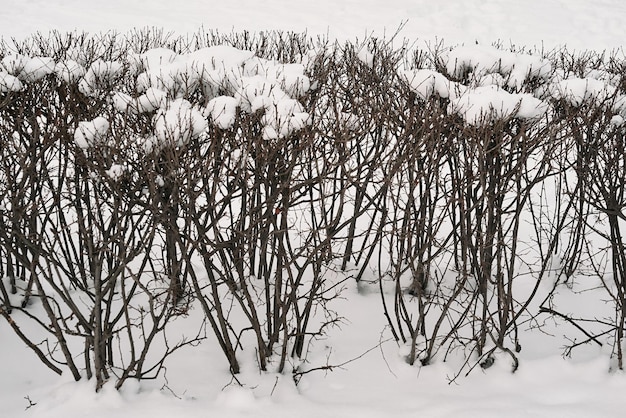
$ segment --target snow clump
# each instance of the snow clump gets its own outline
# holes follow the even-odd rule
[[[57,63],[54,69],[54,73],[67,84],[77,83],[86,73],[86,71],[84,67],[76,61],[72,60],[66,60],[66,61]]]
[[[442,57],[447,72],[453,77],[460,79],[469,74],[476,81],[480,81],[486,74],[500,74],[506,81],[506,86],[519,90],[527,79],[534,78],[547,79],[552,73],[552,66],[550,61],[536,56],[499,50],[493,47],[486,47],[478,45],[457,47]]]
[[[77,146],[82,149],[85,150],[92,146],[103,142],[109,130],[110,125],[107,119],[101,116],[100,116],[90,121],[80,121],[75,131],[74,136],[74,140]]]
[[[301,105],[296,99],[284,98],[276,102],[264,102],[265,110],[262,120],[265,126],[263,129],[263,138],[267,140],[277,139],[286,137],[310,124],[310,118],[308,113],[304,111]]]
[[[24,87],[21,81],[16,77],[6,72],[0,71],[0,92],[4,93],[11,92],[17,92],[22,91]]]
[[[129,56],[130,61],[138,68],[146,69],[147,70],[160,68],[160,66],[169,64],[173,62],[178,58],[178,54],[174,51],[170,49],[161,47],[162,48],[154,48],[142,54]]]
[[[18,91],[22,89],[23,85],[18,84],[14,81],[17,79],[23,82],[34,82],[54,72],[55,67],[55,63],[53,59],[49,57],[30,57],[20,54],[9,54],[4,57],[0,63],[0,84],[3,92],[12,91]]]
[[[620,115],[616,115],[611,118],[611,125],[618,127],[622,126],[624,123],[624,117],[623,117]]]
[[[420,69],[416,70],[406,70],[399,73],[408,84],[411,90],[417,94],[420,99],[424,100],[428,100],[431,96],[436,95],[442,98],[448,98],[450,95],[450,86],[451,82],[443,75],[433,70],[425,69]]]
[[[468,124],[477,125],[511,117],[523,119],[536,119],[545,114],[548,109],[548,104],[531,94],[509,92],[522,90],[524,83],[530,78],[538,78],[546,83],[553,74],[551,63],[539,57],[498,50],[475,45],[458,47],[441,56],[441,62],[445,68],[445,73],[454,79],[462,80],[463,83],[450,80],[442,73],[431,69],[399,70],[400,77],[406,81],[409,87],[421,100],[427,100],[435,95],[448,101],[448,113],[458,113]]]
[[[21,54],[9,54],[4,57],[0,62],[4,68],[6,72],[14,76],[18,76],[22,71],[26,63],[30,58]]]
[[[148,51],[133,59],[142,72],[137,76],[136,86],[137,92],[143,92],[152,87],[167,92],[169,97],[176,99],[185,97],[199,87],[212,98],[219,88],[224,88],[223,84],[229,72],[237,68],[241,69],[245,61],[253,56],[253,52],[240,50],[236,48],[224,45],[201,48],[191,53],[178,55],[173,51],[163,48],[156,48]]]
[[[576,107],[580,106],[584,103],[591,101],[603,102],[615,94],[616,89],[602,81],[591,78],[572,78],[554,82],[550,88],[550,93],[554,98],[564,100],[572,106]]]
[[[238,104],[238,100],[230,96],[218,96],[209,101],[205,110],[205,115],[210,116],[214,124],[221,129],[229,129],[234,125],[236,117]]]
[[[137,97],[121,92],[115,92],[111,97],[114,107],[119,111],[140,113],[157,111],[155,118],[155,136],[147,141],[144,147],[146,151],[160,148],[166,142],[180,146],[206,129],[206,117],[221,129],[230,129],[234,124],[238,109],[246,113],[264,111],[262,118],[264,137],[268,139],[281,138],[290,135],[310,123],[310,117],[297,100],[303,97],[311,87],[310,79],[304,73],[306,67],[302,64],[285,64],[256,57],[253,52],[239,49],[224,44],[200,49],[187,54],[178,54],[166,48],[157,48],[129,57],[129,66],[136,70],[135,90],[143,94]],[[185,98],[198,89],[203,92],[206,103],[202,113]]]
[[[283,64],[255,57],[249,59],[244,63],[243,76],[249,77],[260,76],[277,86],[292,98],[300,99],[310,90],[311,86],[310,79],[304,74],[305,68],[304,64],[297,63]]]
[[[79,83],[79,90],[87,96],[96,96],[99,90],[106,90],[113,84],[115,80],[121,73],[123,69],[122,63],[117,61],[105,61],[101,59],[98,59],[90,65],[85,74]]]
[[[105,171],[105,174],[114,181],[116,181],[120,179],[124,174],[126,170],[126,167],[122,165],[118,164],[112,164],[112,165],[109,169]]]
[[[19,76],[23,80],[27,82],[34,82],[41,79],[50,74],[54,73],[56,64],[52,58],[48,57],[34,57],[25,60]]]
[[[188,101],[184,99],[178,99],[169,103],[166,108],[160,110],[155,118],[155,136],[158,142],[156,146],[163,146],[170,144],[179,147],[188,143],[190,139],[198,137],[208,128],[208,124],[202,112]]]
[[[450,102],[448,109],[450,113],[455,112],[461,115],[466,123],[473,125],[480,125],[494,120],[512,117],[523,119],[533,119],[541,117],[548,110],[548,105],[544,102],[536,98],[529,94],[520,94],[510,93],[496,86],[484,86],[469,90],[460,97]]]
[[[116,92],[112,93],[111,98],[114,107],[119,111],[123,113],[129,112],[134,114],[149,113],[161,108],[166,104],[168,95],[167,92],[154,87],[150,87],[145,92],[145,93],[137,97],[132,97],[131,95],[121,92]]]

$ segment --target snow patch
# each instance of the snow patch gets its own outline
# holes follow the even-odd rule
[[[93,96],[100,90],[104,90],[108,88],[121,73],[123,69],[122,63],[117,61],[105,61],[101,59],[98,59],[90,65],[84,76],[79,83],[79,90],[87,96]]]
[[[0,71],[0,92],[4,93],[11,92],[17,92],[22,91],[24,87],[20,80],[16,77],[8,73]]]
[[[532,119],[541,117],[548,110],[548,105],[544,102],[528,94],[510,93],[496,86],[484,86],[469,90],[459,98],[450,102],[448,109],[450,113],[455,112],[461,115],[466,122],[472,125],[480,125],[484,123],[488,123],[494,120],[515,117],[523,119]]]
[[[84,76],[86,72],[85,68],[76,61],[72,60],[68,60],[66,61],[57,63],[55,66],[54,71],[57,76],[62,79],[65,83],[69,84],[76,83]]]
[[[36,57],[25,60],[24,65],[20,73],[20,78],[27,82],[34,82],[41,79],[46,76],[50,74],[54,73],[55,67],[55,63],[53,59],[49,57]]]
[[[197,137],[201,134],[208,128],[208,124],[202,112],[188,101],[184,99],[178,99],[169,103],[167,108],[159,110],[155,119],[155,136],[161,146],[169,144],[179,147],[188,143],[190,139]]]
[[[123,177],[124,174],[127,168],[123,165],[117,164],[113,164],[109,169],[105,171],[105,174],[114,181],[116,181]]]
[[[577,107],[590,101],[594,101],[601,102],[606,100],[615,94],[616,89],[602,81],[591,78],[571,78],[564,80],[558,81],[553,84],[550,89],[551,94],[554,98],[564,100],[572,106]]]
[[[205,114],[210,117],[215,125],[222,129],[229,129],[234,125],[237,112],[238,100],[230,96],[221,96],[213,98],[209,101],[205,110]]]
[[[108,120],[101,116],[100,116],[90,121],[80,121],[74,135],[74,140],[77,146],[82,149],[87,149],[90,147],[102,142],[105,139],[110,127]]]
[[[409,85],[412,91],[416,93],[421,100],[427,100],[435,94],[442,98],[448,98],[450,94],[450,81],[443,75],[433,70],[425,69],[420,69],[418,70],[408,70],[404,71],[400,74]]]
[[[536,56],[505,51],[490,47],[479,45],[457,47],[442,57],[447,72],[455,78],[461,79],[470,74],[476,80],[480,80],[484,75],[496,73],[503,76],[508,87],[520,89],[526,79],[536,77],[542,79],[548,78],[552,72],[551,62]]]

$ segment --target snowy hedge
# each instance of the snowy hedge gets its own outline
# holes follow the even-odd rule
[[[482,46],[443,47],[427,52],[404,48],[396,50],[377,38],[341,46],[295,34],[205,34],[175,40],[155,31],[119,36],[58,35],[0,47],[0,277],[0,314],[45,364],[58,373],[68,369],[76,379],[95,377],[98,387],[113,378],[119,388],[126,379],[156,377],[170,353],[204,338],[203,323],[194,336],[177,334],[175,325],[194,307],[201,309],[233,373],[239,373],[241,352],[253,350],[260,369],[294,373],[296,380],[320,365],[307,363],[307,350],[329,327],[341,324],[331,305],[347,279],[378,285],[390,331],[409,363],[426,364],[460,354],[460,369],[490,366],[501,352],[517,367],[518,325],[540,315],[559,315],[556,289],[577,274],[596,274],[614,303],[616,315],[604,323],[621,369],[626,282],[625,255],[621,237],[626,201],[624,123],[626,104],[623,62],[612,56],[517,52]],[[604,257],[587,244],[593,242],[610,254]],[[574,324],[585,323],[576,314],[565,317]],[[585,332],[587,342],[600,343],[598,337]],[[550,280],[550,291],[543,295],[540,287]]]

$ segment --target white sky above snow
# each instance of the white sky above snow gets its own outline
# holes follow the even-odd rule
[[[21,39],[36,31],[46,32],[51,29],[66,31],[77,29],[95,32],[113,29],[124,32],[135,27],[154,26],[184,34],[195,31],[201,27],[223,31],[276,29],[298,31],[308,30],[310,34],[328,34],[334,38],[346,39],[361,38],[373,31],[376,36],[392,35],[403,22],[407,22],[400,35],[409,39],[427,40],[442,39],[448,44],[479,42],[483,44],[490,44],[498,40],[506,44],[552,48],[565,44],[571,49],[612,49],[622,46],[626,37],[626,2],[619,0],[450,0],[443,1],[417,0],[254,0],[120,0],[0,0],[0,35]]]

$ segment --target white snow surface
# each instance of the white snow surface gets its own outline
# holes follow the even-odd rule
[[[218,96],[209,101],[205,110],[205,114],[210,115],[215,125],[223,129],[228,129],[235,123],[236,111],[238,103],[238,100],[230,96]]]
[[[9,92],[17,92],[22,90],[23,86],[20,80],[16,77],[6,72],[0,71],[0,92],[4,93]]]
[[[406,70],[401,72],[401,74],[407,82],[412,90],[423,100],[427,100],[435,94],[443,98],[448,98],[450,95],[450,91],[452,84],[445,76],[433,70],[425,69],[419,69],[417,70]]]
[[[602,102],[612,97],[615,93],[615,88],[599,80],[591,78],[572,78],[560,81],[554,84],[552,95],[557,98],[566,100],[571,106],[579,106],[584,103],[593,100]]]
[[[155,128],[156,136],[160,144],[173,144],[176,146],[181,146],[189,142],[190,139],[199,136],[208,126],[203,114],[187,100],[183,99],[177,99],[168,104],[165,108],[161,108],[155,118]]]
[[[182,0],[175,3],[163,0],[40,0],[16,1],[2,0],[0,9],[1,33],[7,37],[23,38],[37,31],[86,29],[90,31],[127,31],[136,27],[155,26],[184,34],[196,31],[201,27],[229,32],[233,29],[255,31],[276,29],[301,32],[306,29],[311,35],[322,34],[343,39],[363,38],[372,32],[378,36],[391,35],[405,22],[401,35],[411,39],[429,40],[444,39],[448,44],[473,43],[489,44],[498,40],[508,44],[553,48],[565,44],[571,49],[611,49],[621,47],[626,36],[626,3],[619,0],[598,0],[593,2],[586,0],[454,0],[441,1],[423,0],[320,0],[313,2],[306,0],[266,0],[259,2],[248,0],[215,1],[207,0]]]
[[[216,343],[209,338],[198,347],[177,352],[168,364],[167,381],[127,382],[120,392],[108,385],[96,394],[92,382],[74,382],[70,376],[57,377],[46,369],[13,333],[4,319],[0,319],[0,417],[205,417],[392,417],[620,417],[624,415],[623,395],[626,390],[626,376],[619,372],[608,373],[609,348],[586,347],[569,360],[558,356],[570,329],[552,327],[553,339],[538,331],[526,331],[519,370],[512,375],[505,358],[486,372],[478,370],[449,384],[460,365],[438,361],[428,367],[408,366],[402,357],[403,349],[390,340],[380,305],[380,296],[373,291],[364,291],[352,283],[333,307],[347,319],[340,329],[334,329],[311,355],[311,364],[343,364],[333,370],[308,373],[296,388],[289,375],[259,374],[253,358],[242,359],[244,387],[234,385]],[[451,51],[445,66],[452,75],[464,68],[473,74],[472,86],[459,86],[435,71],[407,69],[402,74],[419,98],[426,100],[434,94],[451,99],[451,108],[473,124],[486,117],[539,117],[545,104],[534,95],[509,93],[500,87],[518,88],[527,76],[543,77],[551,71],[545,62],[533,56],[497,52],[483,47],[492,43],[550,49],[565,45],[571,50],[620,48],[626,38],[626,4],[617,0],[524,0],[452,0],[443,2],[419,0],[322,0],[315,2],[298,0],[232,1],[183,0],[175,4],[164,0],[105,1],[85,0],[35,0],[11,2],[0,0],[1,37],[22,39],[37,31],[44,33],[50,30],[124,31],[151,25],[184,34],[206,29],[259,31],[276,29],[319,34],[340,39],[362,39],[371,34],[389,38],[401,27],[399,37],[427,43],[443,40],[448,44],[465,44]],[[208,128],[207,120],[222,129],[232,128],[237,112],[265,108],[265,138],[272,139],[307,125],[309,117],[297,99],[311,87],[301,64],[287,65],[260,60],[247,52],[217,47],[182,56],[162,48],[136,57],[138,98],[119,92],[110,97],[117,110],[141,113],[159,109],[155,119],[156,137],[146,139],[146,150],[170,141],[182,145]],[[122,68],[120,63],[99,60],[84,69],[76,58],[56,63],[47,57],[26,57],[15,54],[3,58],[0,67],[0,92],[19,91],[27,83],[54,72],[66,82],[78,83],[84,94],[97,94],[100,83],[111,82]],[[608,98],[615,90],[602,74],[589,74],[585,77],[553,81],[548,93],[577,105],[589,99]],[[93,120],[80,122],[74,138],[79,148],[87,149],[106,137],[110,123],[101,115]],[[216,96],[202,110],[183,99],[185,83],[199,83],[210,92],[224,87],[233,96]],[[616,125],[623,123],[626,106],[623,96],[614,99]],[[105,173],[115,181],[127,171],[123,165],[114,164]],[[368,64],[372,58],[365,50],[358,57]]]
[[[74,140],[77,146],[82,149],[87,149],[102,142],[106,139],[106,135],[109,129],[110,125],[108,120],[101,116],[99,116],[90,121],[80,121],[74,135]]]
[[[55,74],[67,83],[73,83],[78,81],[85,75],[86,71],[84,67],[77,62],[73,60],[69,60],[57,63],[54,70]]]
[[[513,116],[522,119],[531,119],[538,118],[544,114],[547,109],[547,104],[529,94],[522,94],[510,93],[494,85],[488,85],[475,88],[456,98],[448,105],[450,111],[459,113],[468,124],[476,125],[496,119],[502,119]]]

